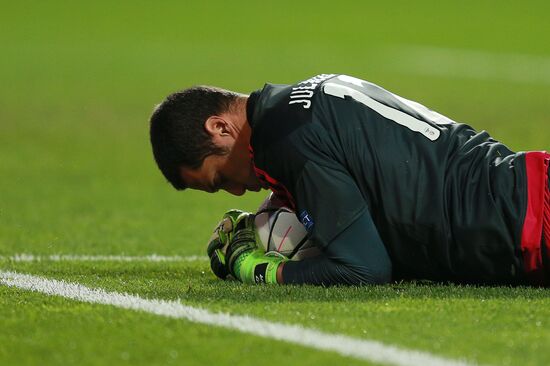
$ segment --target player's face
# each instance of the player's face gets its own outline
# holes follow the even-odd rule
[[[258,191],[262,188],[258,179],[255,174],[248,148],[251,130],[245,116],[244,108],[241,113],[226,113],[219,116],[210,116],[205,123],[205,128],[212,138],[212,144],[224,150],[225,154],[207,156],[204,160],[202,166],[196,169],[181,168],[181,177],[188,187],[212,193],[222,189],[232,194],[240,196],[247,191]]]
[[[247,191],[258,191],[262,188],[253,170],[251,160],[246,150],[234,148],[223,155],[211,155],[206,157],[200,168],[194,170],[183,168],[181,169],[182,178],[189,188],[214,193],[221,189],[238,196],[242,195]]]

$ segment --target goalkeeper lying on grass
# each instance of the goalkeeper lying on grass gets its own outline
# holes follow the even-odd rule
[[[393,94],[371,83],[350,76],[323,74],[293,85],[266,85],[248,96],[213,87],[194,87],[168,96],[155,110],[151,118],[150,133],[155,160],[163,174],[176,189],[198,189],[213,193],[221,189],[236,195],[268,188],[293,211],[309,234],[310,240],[322,252],[317,256],[296,261],[265,255],[259,246],[246,215],[227,213],[233,226],[209,247],[215,273],[222,278],[229,273],[243,282],[331,284],[358,284],[381,283],[403,279],[424,279],[464,283],[549,285],[550,253],[550,191],[548,177],[550,155],[545,152],[514,152],[484,132],[478,133],[468,125],[457,123],[419,104]]]

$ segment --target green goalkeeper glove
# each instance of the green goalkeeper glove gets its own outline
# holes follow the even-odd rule
[[[211,237],[208,242],[207,249],[207,254],[210,259],[210,263],[212,271],[216,276],[224,280],[230,272],[227,269],[225,258],[225,254],[228,246],[236,231],[236,228],[246,224],[246,219],[250,214],[240,210],[232,209],[225,213],[221,221],[217,224]]]
[[[225,256],[226,270],[235,278],[244,283],[277,283],[277,270],[280,264],[288,260],[287,258],[281,255],[266,255],[262,247],[257,244],[259,240],[254,229],[254,215],[250,215],[245,219],[250,223],[247,225],[240,225],[234,233],[227,247]]]

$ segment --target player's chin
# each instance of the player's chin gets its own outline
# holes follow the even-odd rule
[[[243,190],[234,191],[230,191],[231,194],[235,196],[241,196],[245,194],[247,190],[246,189],[246,188],[241,189]]]
[[[254,185],[252,186],[247,186],[246,189],[248,191],[258,192],[263,188],[259,185]]]

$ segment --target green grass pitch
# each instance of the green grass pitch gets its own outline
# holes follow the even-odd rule
[[[195,84],[213,84],[247,93],[269,82],[295,82],[323,72],[340,72],[367,79],[462,122],[487,131],[516,150],[550,149],[550,36],[549,5],[542,0],[517,3],[484,1],[446,2],[344,2],[203,2],[199,1],[135,2],[12,2],[1,5],[0,24],[0,271],[13,270],[149,298],[175,300],[197,307],[308,327],[483,365],[550,365],[550,291],[545,289],[472,287],[408,283],[381,287],[339,288],[248,286],[215,280],[204,260],[163,263],[142,262],[14,261],[8,258],[21,252],[36,255],[203,255],[209,230],[225,210],[235,207],[254,211],[266,193],[237,196],[173,191],[155,168],[148,141],[148,117],[154,105],[169,92]],[[365,364],[369,362],[229,330],[101,305],[88,304],[0,285],[0,365],[124,364],[255,365],[272,361],[290,364]],[[435,55],[431,62],[417,55],[423,52]]]

